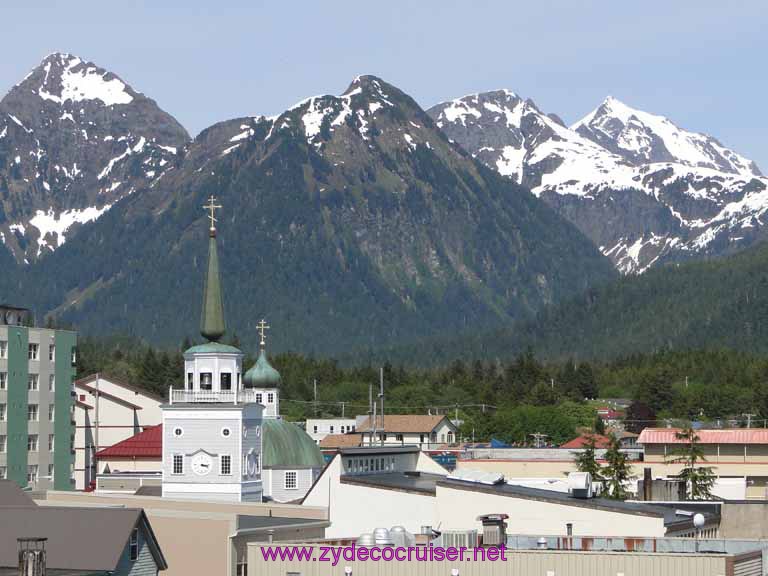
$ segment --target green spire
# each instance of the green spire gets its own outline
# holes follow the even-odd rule
[[[211,196],[208,205],[203,207],[210,212],[211,225],[209,232],[209,249],[207,273],[204,290],[200,332],[203,337],[212,342],[218,341],[224,334],[226,329],[224,317],[216,240],[215,215],[215,210],[222,207],[215,204],[215,197]]]

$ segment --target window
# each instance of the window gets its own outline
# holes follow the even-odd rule
[[[34,343],[30,343],[28,347],[28,360],[39,360],[39,344]]]
[[[71,364],[74,366],[76,364],[77,358],[77,349],[75,348],[72,349],[71,358]]]
[[[403,434],[396,434],[396,440],[399,442],[403,442],[404,440]]]
[[[0,479],[6,479],[7,474],[6,467],[4,466],[0,466]]]
[[[183,434],[183,429],[180,427],[175,427],[173,432],[174,436],[179,437],[181,437]]]
[[[32,421],[32,422],[40,420],[39,419],[38,408],[38,404],[29,404],[28,407],[28,421]]]
[[[0,453],[2,453],[6,452],[6,436],[4,435],[0,435]]]
[[[236,572],[236,576],[247,576],[247,557],[243,557],[238,559]]]
[[[230,372],[225,372],[220,374],[220,389],[223,391],[230,391],[232,388],[232,376]]]
[[[284,489],[297,489],[297,471],[286,471],[284,477]]]
[[[50,479],[52,481],[54,477],[54,466],[53,464],[49,464],[48,467],[48,476]]]
[[[419,442],[423,444],[424,442],[424,438],[425,438],[424,434],[420,434],[420,438]]]
[[[49,344],[49,361],[54,361],[55,359],[55,345],[51,344],[50,346]]]
[[[193,390],[194,377],[194,373],[190,372],[187,375],[187,389],[189,390]]]
[[[29,434],[28,437],[28,444],[27,442],[28,451],[30,451],[34,452],[38,451],[38,435],[36,434]]]
[[[231,455],[220,455],[220,475],[224,475],[226,476],[231,475]]]
[[[138,559],[139,547],[139,540],[138,527],[133,529],[129,542],[129,557],[131,561],[135,561]]]
[[[5,390],[7,387],[7,376],[8,376],[6,372],[0,372],[0,390]]]
[[[0,359],[6,359],[7,357],[7,353],[8,345],[7,341],[0,341]]]
[[[330,427],[330,433],[333,434],[334,432],[334,427],[332,424]]]
[[[230,436],[231,434],[231,429],[227,427],[223,427],[221,431],[221,435],[226,438]]]
[[[453,436],[453,432],[450,432],[450,430],[447,434],[447,439],[448,443],[453,443],[454,439]]]
[[[391,458],[391,470],[395,470],[396,459],[393,455]]]
[[[27,473],[27,482],[31,484],[32,483],[36,483],[38,479],[38,465],[29,465]]]
[[[318,427],[319,426],[315,425],[313,427],[313,432],[316,433],[318,432]]]
[[[48,407],[48,419],[50,422],[54,422],[55,412],[55,405],[53,404],[49,404]]]
[[[270,404],[274,403],[274,394],[272,393],[268,393],[267,402]]]
[[[6,419],[6,404],[0,404],[0,422],[5,421]]]
[[[179,475],[183,474],[184,470],[184,462],[183,455],[179,454],[173,454],[173,469],[172,474]]]
[[[200,373],[200,390],[212,390],[212,373],[208,372]]]
[[[55,389],[55,377],[54,373],[49,375],[48,386],[48,390],[50,391],[54,391]]]
[[[28,390],[33,391],[37,391],[39,387],[39,375],[37,374],[29,374],[28,381]]]
[[[48,437],[48,451],[54,451],[55,439],[55,435],[53,434],[49,434]]]
[[[263,397],[261,393],[257,393],[256,396],[256,403],[261,404],[262,404],[262,401]]]
[[[431,442],[437,442],[437,433],[435,432],[434,431],[431,435]]]

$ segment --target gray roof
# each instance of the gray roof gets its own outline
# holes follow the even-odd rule
[[[8,480],[0,480],[0,507],[5,506],[36,506],[36,504],[29,495],[20,488],[15,482]]]
[[[341,475],[341,482],[347,484],[353,484],[369,486],[384,489],[419,493],[434,496],[436,492],[436,483],[445,477],[443,475],[422,473],[383,472],[385,473],[355,475],[351,474]]]
[[[142,509],[106,508],[88,508],[41,506],[25,506],[7,506],[0,508],[0,566],[13,566],[18,564],[17,537],[46,537],[47,564],[50,569],[102,572],[115,570],[134,527],[141,523],[159,570],[165,569],[167,565]]]
[[[243,515],[237,515],[237,532],[246,531],[262,530],[266,531],[272,529],[299,528],[303,526],[322,527],[326,527],[330,525],[330,521],[319,519],[300,518],[290,517],[260,516]]]
[[[343,448],[340,451],[342,455],[372,455],[391,454],[412,453],[416,453],[420,452],[420,448],[415,445],[385,445],[381,446],[367,446]]]

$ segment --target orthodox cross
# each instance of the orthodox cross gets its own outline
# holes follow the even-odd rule
[[[257,325],[257,331],[260,333],[261,339],[260,345],[263,347],[265,346],[265,334],[266,330],[270,329],[270,327],[263,318]]]
[[[216,198],[212,194],[208,200],[208,204],[203,206],[204,210],[211,212],[208,217],[209,217],[211,221],[211,225],[210,227],[211,231],[215,231],[215,223],[218,221],[215,217],[215,211],[222,208],[222,206],[216,204]]]

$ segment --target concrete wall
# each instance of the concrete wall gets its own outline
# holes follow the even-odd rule
[[[284,576],[288,574],[299,574],[303,576],[336,576],[344,573],[345,567],[350,566],[352,576],[450,576],[452,569],[458,569],[460,576],[615,576],[622,574],[629,576],[664,575],[687,576],[724,576],[730,573],[727,566],[729,557],[717,554],[675,554],[621,553],[570,551],[507,551],[507,561],[450,562],[446,561],[423,562],[411,561],[341,561],[336,567],[329,562],[264,561],[260,544],[251,544],[248,548],[248,573],[263,576]],[[321,554],[318,545],[314,545],[314,557],[319,558]]]
[[[731,539],[768,539],[768,502],[749,501],[751,502],[724,502],[721,507],[720,535],[724,538]]]

